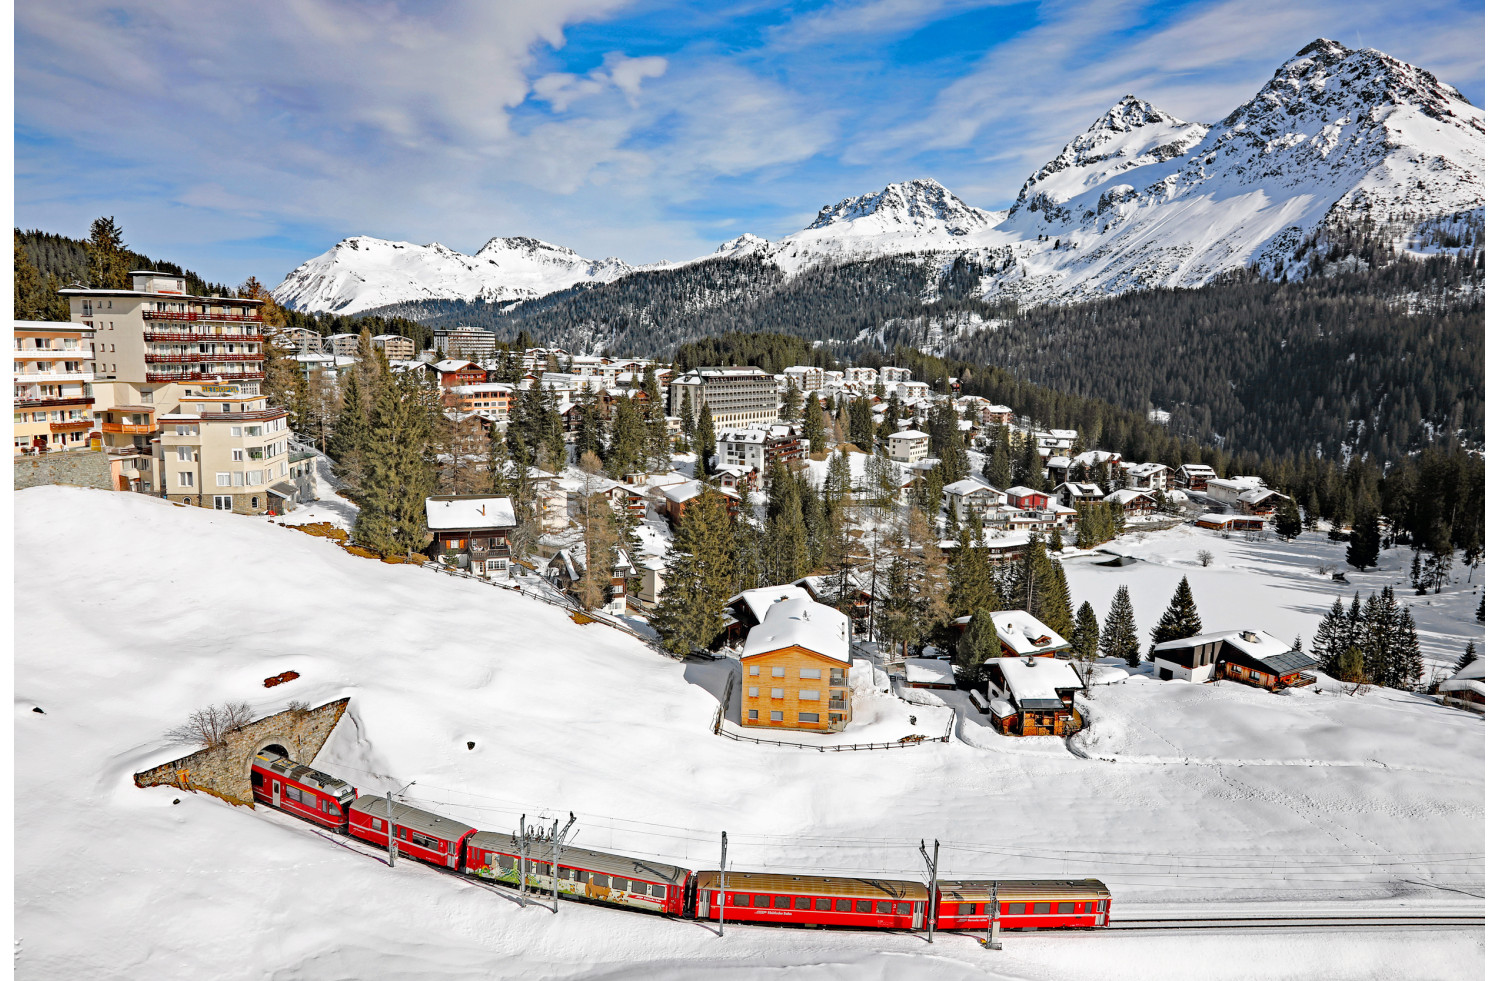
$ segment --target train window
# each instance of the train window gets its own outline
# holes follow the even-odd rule
[[[872,911],[872,902],[866,900],[856,901],[856,912],[863,913],[868,913]]]
[[[628,890],[629,886],[629,880],[624,877],[617,876],[612,878],[611,885],[613,889],[624,891]]]
[[[887,901],[882,901],[876,903],[876,911],[881,914],[889,915],[892,911],[893,908],[891,903]]]
[[[253,787],[263,787],[264,783],[264,776],[260,772],[252,770],[251,780]]]
[[[1074,913],[1077,909],[1077,905],[1072,903],[1062,903],[1058,905],[1058,913]]]
[[[653,884],[649,886],[649,894],[654,897],[660,899],[665,899],[667,895],[667,889],[665,885]]]
[[[774,897],[774,907],[778,909],[791,909],[791,898],[784,896]]]
[[[732,905],[739,907],[746,907],[750,905],[750,900],[748,896],[744,894],[735,894],[732,899]]]
[[[371,830],[376,831],[383,831],[385,827],[383,820],[378,818],[371,818]]]
[[[770,904],[770,897],[765,895],[756,895],[753,900],[753,905],[757,908],[769,908]]]
[[[897,914],[903,916],[910,915],[911,911],[910,904],[906,902],[898,902],[896,905],[896,910]]]
[[[1050,914],[1052,911],[1050,903],[1038,903],[1033,905],[1033,913],[1038,914]]]
[[[638,880],[631,880],[630,887],[630,891],[639,895],[649,895],[649,890],[647,885],[644,881]]]
[[[958,904],[958,916],[971,916],[976,914],[976,904],[970,903]]]
[[[832,900],[825,898],[820,898],[815,900],[815,908],[820,911],[830,911],[832,908]]]
[[[807,897],[795,897],[795,908],[799,910],[809,910],[811,907],[811,900]]]
[[[610,886],[610,877],[606,875],[598,873],[591,873],[592,883],[597,886],[607,888]]]
[[[1086,913],[1090,913],[1094,911],[1092,902],[1085,902],[1082,906],[1081,912]]]
[[[836,900],[836,910],[839,912],[850,912],[852,909],[852,901],[845,899]]]
[[[1009,903],[1006,907],[1006,913],[1009,915],[1024,915],[1026,912],[1026,903]]]

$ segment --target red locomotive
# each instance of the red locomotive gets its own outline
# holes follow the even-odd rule
[[[910,880],[732,872],[713,870],[695,872],[655,861],[568,846],[558,848],[555,876],[550,847],[522,859],[519,839],[512,833],[482,832],[462,822],[357,790],[343,781],[264,750],[253,760],[251,777],[255,800],[384,848],[394,839],[400,855],[456,872],[548,893],[555,888],[560,896],[689,919],[822,927],[837,926],[892,930],[923,930],[928,926],[930,892],[926,884]],[[1080,929],[1108,926],[1112,895],[1100,879],[1070,880],[939,880],[935,929],[986,931],[992,922],[999,930]]]

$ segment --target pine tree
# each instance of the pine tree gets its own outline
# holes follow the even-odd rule
[[[1380,547],[1379,513],[1372,500],[1365,496],[1361,501],[1355,513],[1355,518],[1346,553],[1346,560],[1348,564],[1362,571],[1377,565]]]
[[[722,631],[723,606],[730,596],[735,577],[735,560],[730,548],[734,534],[724,497],[713,489],[708,489],[685,505],[682,521],[673,545],[673,560],[667,572],[660,602],[650,615],[651,626],[658,631],[667,650],[679,656],[707,647]]]
[[[1330,611],[1323,617],[1315,634],[1311,654],[1316,658],[1321,670],[1332,674],[1347,645],[1347,619],[1341,599],[1336,599]]]
[[[827,444],[824,411],[817,393],[813,392],[808,395],[804,408],[802,420],[802,436],[809,442],[808,451],[810,456],[816,456],[825,452]]]
[[[407,375],[398,383],[386,369],[378,377],[371,410],[366,453],[366,470],[353,536],[358,543],[387,556],[404,555],[419,548],[427,539],[425,502],[433,483],[433,469],[428,455],[431,437],[430,410],[423,404],[416,386]]]
[[[369,398],[361,386],[358,374],[351,372],[344,379],[342,406],[330,440],[329,449],[334,461],[333,469],[336,476],[345,483],[357,501],[365,477],[369,435]]]
[[[1003,489],[1014,485],[1013,479],[1010,436],[1010,427],[1003,424],[995,424],[989,427],[987,435],[989,443],[987,458],[982,473],[985,479],[994,487]]]
[[[1471,639],[1467,644],[1464,651],[1455,667],[1455,671],[1460,671],[1474,662],[1477,658],[1477,651],[1474,643]]]
[[[1287,495],[1281,500],[1275,513],[1274,524],[1277,535],[1288,542],[1301,535],[1303,528],[1302,523],[1301,510],[1294,497]]]
[[[1100,654],[1105,657],[1122,659],[1132,668],[1139,666],[1141,659],[1133,611],[1127,587],[1121,585],[1116,592],[1101,635]]]
[[[1099,647],[1100,631],[1095,612],[1089,602],[1085,601],[1078,609],[1072,642],[1075,657],[1090,662],[1097,657]]]
[[[970,619],[958,643],[954,660],[955,680],[962,688],[977,688],[983,683],[985,661],[1004,656],[1004,650],[989,612],[976,612]]]
[[[717,435],[711,410],[706,395],[703,400],[696,427],[697,440],[696,447],[699,464],[704,472],[708,471],[710,464],[710,459],[716,451],[717,443]]]
[[[1071,641],[1075,631],[1070,590],[1062,564],[1056,560],[1049,560],[1052,568],[1047,589],[1039,618],[1043,623],[1057,631],[1066,640]]]
[[[1060,524],[1054,524],[1051,530],[1048,543],[1049,550],[1054,553],[1060,553],[1063,547],[1063,543]]]
[[[129,289],[129,261],[126,254],[122,231],[112,216],[96,218],[90,226],[90,237],[85,246],[88,257],[88,268],[89,286],[98,289]]]
[[[665,472],[670,468],[671,450],[671,440],[666,421],[666,412],[655,370],[648,367],[644,374],[642,389],[645,394],[644,416],[646,433],[644,457],[651,472]]]
[[[848,405],[848,440],[867,454],[874,449],[874,428],[873,416],[868,398],[860,396],[852,399]]]
[[[998,605],[990,575],[988,558],[983,543],[983,529],[975,515],[960,529],[956,548],[953,552],[948,569],[948,605],[952,615],[958,617],[994,611]]]
[[[1172,641],[1196,636],[1202,632],[1201,622],[1187,578],[1183,576],[1167,608],[1152,633],[1152,646]]]
[[[644,469],[647,446],[647,431],[634,398],[626,397],[617,405],[612,422],[609,447],[606,459],[606,471],[615,479],[622,479],[629,473]]]
[[[1048,590],[1052,588],[1054,564],[1050,558],[1040,534],[1033,529],[1026,548],[1017,567],[1013,590],[1017,607],[1039,618],[1047,600]]]
[[[1424,669],[1420,646],[1413,617],[1408,607],[1402,606],[1398,614],[1392,650],[1393,671],[1395,686],[1412,690],[1420,684]]]
[[[14,319],[37,321],[51,319],[51,303],[41,276],[26,254],[18,231],[14,235]]]

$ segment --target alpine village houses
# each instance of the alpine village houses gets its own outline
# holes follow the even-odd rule
[[[852,656],[850,620],[844,613],[795,593],[770,604],[757,625],[750,629],[740,658],[741,726],[827,732],[843,730],[851,717],[848,682]]]

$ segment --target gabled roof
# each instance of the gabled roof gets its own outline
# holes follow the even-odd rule
[[[510,498],[484,495],[433,496],[426,499],[427,528],[436,531],[478,529],[482,528],[497,529],[514,528],[517,523]]]
[[[1105,497],[1105,501],[1126,505],[1138,498],[1145,498],[1154,502],[1155,498],[1151,493],[1138,489],[1123,489],[1111,493]]]
[[[997,495],[1001,493],[998,489],[983,481],[971,477],[959,480],[944,486],[943,490],[944,494],[952,494],[963,497],[976,493],[987,492]]]
[[[1232,630],[1197,635],[1156,645],[1152,651],[1188,648],[1219,642],[1239,653],[1264,665],[1268,669],[1279,674],[1316,667],[1316,660],[1304,652],[1296,650],[1268,633],[1254,630]]]
[[[1044,492],[1022,485],[1017,485],[1007,489],[1003,492],[1008,496],[1023,497],[1037,495],[1041,495],[1045,496]]]
[[[766,587],[753,588],[737,594],[726,601],[726,606],[731,606],[742,600],[757,623],[762,622],[772,605],[782,600],[794,597],[808,598],[808,591],[798,584],[789,584]]]
[[[1003,657],[989,659],[985,664],[998,666],[1005,681],[1006,688],[1021,709],[1060,709],[1064,707],[1058,692],[1064,689],[1077,690],[1084,686],[1071,662],[1052,658]]]
[[[817,603],[803,595],[789,597],[771,605],[761,623],[751,629],[747,637],[741,657],[745,659],[795,646],[844,664],[851,663],[850,622],[848,617],[836,609]]]
[[[461,359],[444,359],[433,364],[438,371],[445,373],[449,373],[467,369],[484,370],[481,366],[472,361]]]

